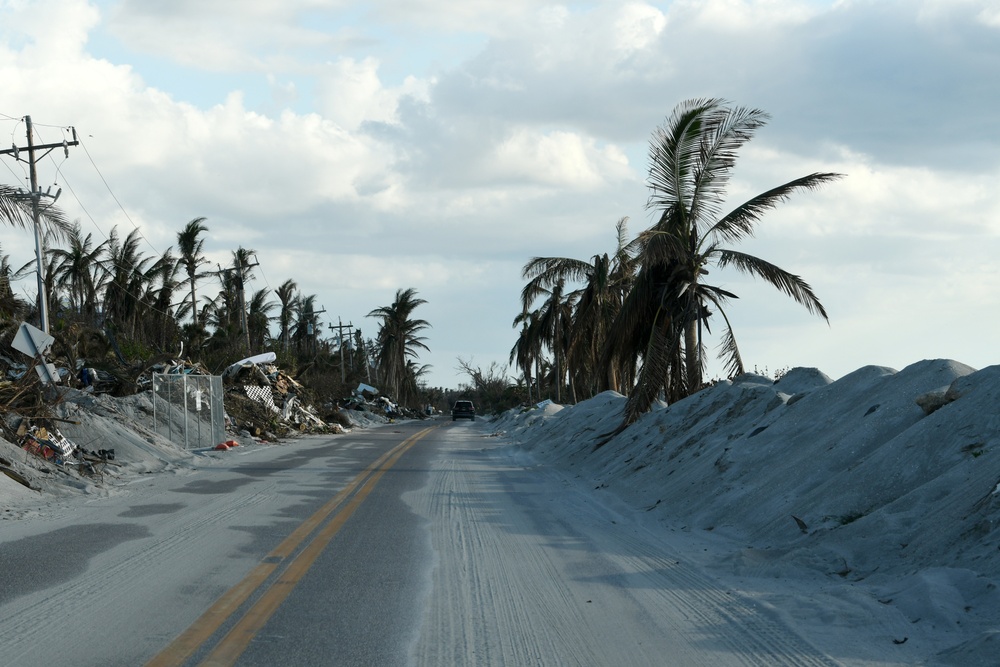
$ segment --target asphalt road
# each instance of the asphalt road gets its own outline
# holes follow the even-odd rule
[[[0,664],[8,666],[191,664],[293,665],[403,665],[420,616],[414,601],[430,579],[431,551],[424,522],[400,501],[401,494],[426,482],[428,460],[435,455],[437,427],[452,426],[442,420],[394,424],[330,438],[307,438],[234,456],[197,470],[147,476],[119,495],[50,508],[32,521],[28,535],[12,540],[0,533]],[[248,617],[258,626],[233,647],[232,635],[242,632],[239,622]],[[285,595],[275,604],[276,591]]]
[[[329,438],[309,438],[206,460],[203,468],[144,476],[124,492],[47,509],[31,522],[18,522],[16,540],[0,533],[0,665],[19,667],[138,665],[356,665],[361,666],[540,665],[815,666],[836,664],[790,630],[775,612],[702,571],[683,537],[643,523],[640,516],[560,471],[537,465],[472,423],[441,419],[390,425]]]

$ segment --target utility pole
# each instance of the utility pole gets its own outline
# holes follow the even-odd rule
[[[370,385],[372,381],[371,376],[371,362],[369,358],[368,350],[364,340],[360,329],[356,329],[356,338],[365,364],[367,383]]]
[[[28,163],[30,176],[30,194],[32,201],[32,212],[36,250],[38,305],[40,316],[40,327],[45,333],[49,333],[49,325],[47,296],[45,290],[45,282],[39,204],[42,196],[51,196],[41,192],[38,187],[36,166],[37,160],[44,157],[53,150],[60,147],[64,149],[66,157],[70,156],[67,148],[79,145],[75,128],[71,128],[73,140],[56,143],[35,145],[32,130],[32,123],[30,115],[25,115],[24,120],[26,125],[27,147],[18,147],[13,144],[11,149],[0,150],[0,154],[12,154],[16,160]],[[23,160],[19,155],[21,151],[27,151],[29,159]],[[44,154],[36,158],[36,151],[43,150]],[[60,188],[53,199],[53,204],[61,192]]]
[[[344,341],[343,330],[348,328],[350,336],[350,329],[353,329],[353,325],[350,323],[347,325],[343,325],[340,317],[338,315],[338,325],[336,326],[330,324],[329,327],[331,330],[336,329],[338,330],[338,337],[340,349],[340,362],[342,379],[342,383],[346,383],[346,376],[344,360]]]

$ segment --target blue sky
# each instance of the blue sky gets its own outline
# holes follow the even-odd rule
[[[207,250],[222,263],[239,244],[257,250],[261,265],[252,289],[273,288],[290,277],[335,319],[338,315],[373,336],[376,324],[364,314],[391,301],[397,288],[415,287],[426,304],[431,385],[455,386],[457,358],[506,362],[514,337],[522,265],[534,255],[588,257],[613,250],[615,220],[628,215],[633,235],[649,224],[645,182],[648,138],[679,102],[692,97],[720,97],[768,111],[772,118],[742,153],[729,191],[733,202],[812,171],[844,172],[848,177],[815,193],[803,193],[764,219],[757,237],[744,248],[806,278],[831,313],[829,326],[769,289],[734,273],[723,283],[742,297],[729,312],[749,367],[814,366],[836,378],[869,363],[899,368],[924,358],[947,357],[978,367],[997,363],[1000,139],[1000,5],[986,0],[861,1],[722,0],[659,2],[436,1],[263,0],[151,3],[134,0],[0,0],[0,138],[23,139],[22,116],[30,113],[45,141],[63,125],[76,125],[87,147],[41,169],[41,180],[71,185],[59,203],[99,240],[116,224],[123,233],[140,226],[151,254],[164,252],[188,219],[208,217]],[[5,230],[0,242],[17,266],[31,256],[29,234]],[[7,162],[0,169],[4,184],[19,184],[20,168]]]

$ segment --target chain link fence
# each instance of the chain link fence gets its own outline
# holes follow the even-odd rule
[[[152,375],[154,432],[187,449],[211,448],[226,440],[222,377],[218,376],[179,374],[154,374]]]

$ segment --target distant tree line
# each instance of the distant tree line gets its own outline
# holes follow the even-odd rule
[[[51,333],[71,363],[84,358],[90,365],[142,366],[169,359],[187,359],[217,373],[241,357],[274,350],[283,369],[323,389],[332,398],[346,395],[360,380],[378,386],[384,394],[405,405],[420,405],[419,382],[429,367],[417,365],[418,350],[428,348],[419,333],[430,324],[411,315],[423,302],[413,289],[399,290],[392,304],[372,310],[369,315],[379,321],[375,338],[363,339],[360,330],[340,341],[325,336],[315,294],[301,294],[294,279],[285,280],[274,290],[263,288],[247,293],[246,286],[254,278],[255,250],[239,246],[225,266],[211,267],[203,251],[208,224],[204,217],[193,218],[177,234],[177,244],[157,256],[143,253],[143,239],[138,228],[123,236],[115,227],[103,241],[82,230],[79,222],[68,223],[57,209],[48,206],[42,214],[43,282]],[[39,322],[39,304],[14,293],[11,282],[37,274],[35,257],[17,268],[0,247],[0,325],[7,341],[21,321]],[[33,225],[30,196],[8,186],[0,186],[0,223],[27,228]]]

